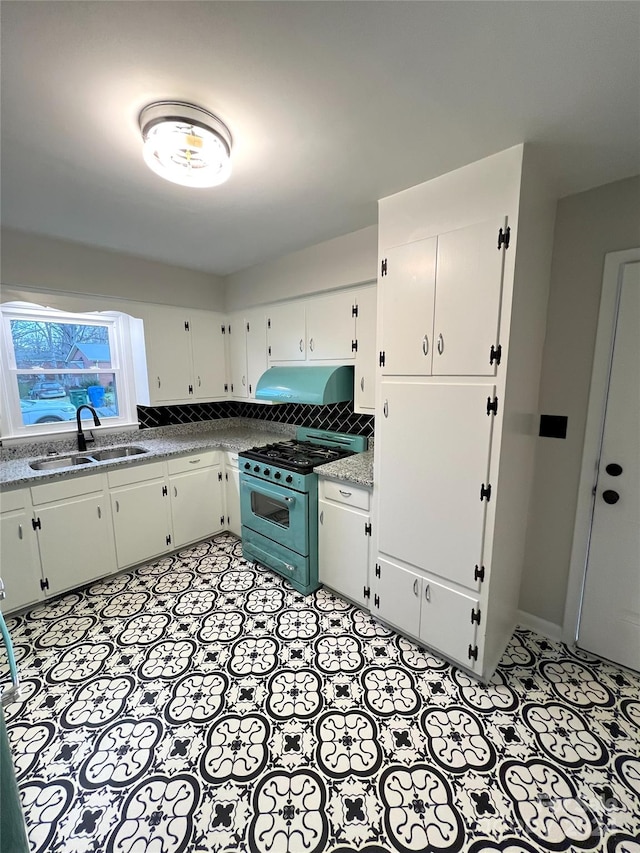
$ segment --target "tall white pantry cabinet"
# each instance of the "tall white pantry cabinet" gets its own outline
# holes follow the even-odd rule
[[[371,590],[371,613],[484,680],[489,680],[515,628],[538,419],[538,385],[545,328],[555,204],[528,146],[520,145],[379,201],[378,350],[376,414],[374,534],[377,548]]]

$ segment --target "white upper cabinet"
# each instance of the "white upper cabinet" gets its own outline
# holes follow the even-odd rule
[[[356,325],[354,295],[353,291],[340,291],[329,295],[315,298],[306,303],[307,325],[308,357],[310,361],[334,360],[347,361],[354,361],[356,356]]]
[[[267,310],[267,334],[269,363],[306,361],[306,330],[305,303],[300,301],[271,305]]]
[[[239,312],[229,316],[227,326],[227,341],[229,360],[229,394],[235,398],[246,398],[248,393],[246,335],[245,320],[243,314]]]
[[[359,288],[353,296],[356,308],[356,336],[357,346],[355,368],[354,411],[361,413],[373,414],[375,406],[375,388],[376,366],[376,286]]]
[[[224,398],[225,373],[224,340],[222,330],[225,321],[222,315],[214,312],[159,306],[144,308],[143,314],[149,390],[149,401],[150,405],[197,401]]]
[[[254,399],[257,382],[268,367],[267,352],[267,322],[265,308],[255,308],[232,314],[228,317],[227,330],[228,376],[228,391],[231,398]]]
[[[498,249],[499,235],[506,226],[505,217],[479,223],[438,236],[437,253],[433,359],[433,375],[495,375],[496,366],[490,362],[491,347],[497,348],[505,245]]]
[[[248,393],[249,398],[254,399],[258,380],[268,368],[267,353],[267,322],[265,308],[255,308],[245,312],[246,346]]]
[[[383,261],[383,271],[379,283],[379,304],[382,317],[382,331],[381,360],[382,373],[388,375],[429,375],[431,370],[433,343],[433,327],[437,239],[431,238],[390,249]]]

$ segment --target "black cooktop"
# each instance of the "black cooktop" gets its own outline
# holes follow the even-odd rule
[[[332,447],[326,447],[309,442],[291,440],[252,448],[239,453],[238,457],[250,459],[280,467],[286,470],[296,471],[303,474],[312,473],[313,467],[353,455],[353,451]]]

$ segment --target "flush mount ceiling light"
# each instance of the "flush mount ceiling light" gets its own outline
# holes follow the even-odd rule
[[[143,154],[145,162],[155,173],[172,182],[190,187],[210,187],[218,185],[227,180],[231,173],[231,135],[227,127],[213,114],[197,106],[182,102],[161,101],[150,104],[140,112],[139,122],[144,144]]]

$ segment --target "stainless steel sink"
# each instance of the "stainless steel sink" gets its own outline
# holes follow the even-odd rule
[[[30,463],[30,467],[35,470],[51,470],[80,465],[90,464],[94,461],[91,457],[79,455],[81,456],[70,456],[58,457],[47,459],[37,460]]]
[[[124,446],[119,447],[97,450],[91,453],[92,460],[100,461],[112,460],[136,456],[148,452],[146,449],[135,446]]]

